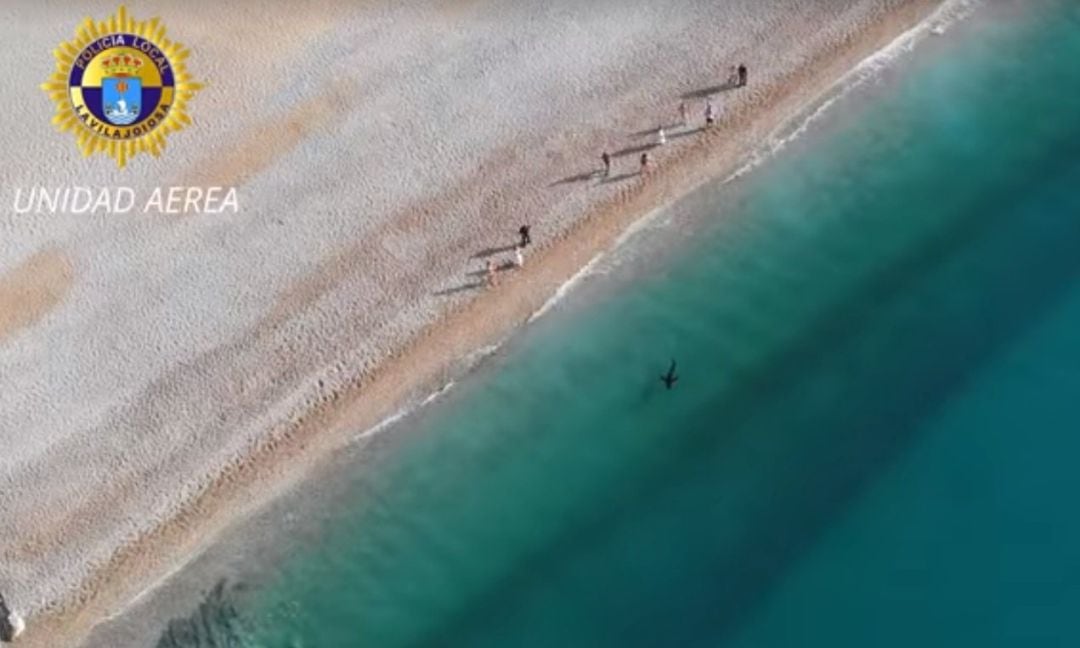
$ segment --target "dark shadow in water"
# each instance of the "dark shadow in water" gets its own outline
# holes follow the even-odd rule
[[[717,584],[706,597],[659,591],[647,600],[607,602],[604,618],[621,619],[623,625],[611,628],[609,646],[716,646],[733,637],[788,572],[866,489],[912,445],[923,421],[932,416],[1004,346],[1021,336],[1080,279],[1080,218],[1064,213],[1017,214],[1008,207],[1028,198],[1025,186],[989,190],[947,231],[869,279],[758,369],[742,377],[737,388],[702,412],[685,415],[691,422],[718,418],[723,428],[680,427],[677,420],[667,432],[678,447],[673,459],[653,478],[640,480],[640,491],[625,493],[620,503],[600,509],[534,555],[523,558],[506,577],[469,602],[459,615],[430,630],[416,646],[471,645],[478,631],[488,633],[493,620],[519,617],[520,592],[533,592],[563,567],[567,556],[590,552],[619,539],[615,530],[631,524],[643,501],[666,502],[681,485],[674,475],[703,473],[713,468],[704,457],[723,456],[725,446],[752,444],[756,437],[791,439],[782,475],[763,475],[764,502],[749,510],[737,546],[692,566],[696,582]],[[816,398],[814,380],[822,371],[845,374],[846,403]],[[718,508],[696,512],[694,522],[712,539],[727,520]],[[937,309],[888,310],[888,306],[913,295],[929,293]],[[576,577],[580,600],[603,601],[611,596],[604,583],[587,583]],[[851,351],[868,337],[879,335],[887,329],[889,345],[866,345],[885,354],[862,358]]]
[[[713,553],[678,569],[693,569],[695,582],[716,584],[703,593],[655,592],[646,600],[613,597],[606,584],[573,577],[578,601],[606,601],[603,619],[614,619],[604,646],[716,646],[733,637],[789,571],[867,488],[914,443],[924,421],[935,414],[1008,343],[1024,335],[1080,278],[1080,221],[1074,214],[1050,210],[1020,213],[1009,207],[1029,198],[1024,187],[1005,186],[986,191],[950,228],[865,281],[784,347],[747,373],[704,412],[681,412],[666,431],[674,450],[617,501],[606,501],[533,554],[521,558],[516,567],[410,646],[497,645],[476,640],[478,632],[497,634],[499,620],[520,618],[521,593],[545,588],[553,576],[567,569],[566,557],[597,552],[620,540],[618,530],[631,525],[645,502],[661,507],[675,500],[688,480],[703,480],[732,446],[753,446],[755,439],[784,440],[784,447],[764,456],[785,470],[782,474],[762,474],[760,501],[750,501],[737,538],[722,537],[732,549]],[[241,629],[230,588],[222,580],[190,617],[171,621],[157,648],[240,646]],[[708,506],[679,523],[701,533],[695,544],[719,542],[728,512]],[[821,375],[843,375],[844,402],[817,396],[814,381]],[[917,298],[935,308],[893,308]],[[888,344],[866,344],[885,334]],[[855,349],[872,349],[877,355],[855,354]]]
[[[171,620],[157,642],[156,648],[240,648],[244,646],[242,622],[232,600],[238,592],[244,590],[242,585],[230,585],[223,579],[217,583],[194,612],[190,616]]]

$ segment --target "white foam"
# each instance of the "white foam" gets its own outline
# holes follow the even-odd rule
[[[565,298],[574,287],[583,279],[592,274],[598,263],[603,257],[605,253],[601,252],[595,256],[583,267],[568,280],[562,284],[548,300],[528,318],[527,323],[531,323],[543,316],[553,307]]]
[[[625,3],[615,21],[585,2],[507,3],[498,20],[458,20],[452,39],[439,30],[444,17],[407,3],[369,9],[366,3],[337,2],[337,11],[297,11],[286,39],[266,39],[289,14],[268,11],[248,32],[244,45],[272,44],[273,61],[298,62],[300,84],[259,83],[276,65],[247,66],[247,74],[226,74],[220,63],[235,43],[220,43],[215,29],[236,10],[218,3],[188,22],[176,0],[162,0],[162,9],[175,5],[184,39],[210,47],[193,64],[217,89],[199,97],[202,127],[184,132],[184,144],[164,158],[140,160],[144,172],[126,175],[141,190],[219,159],[219,143],[246,151],[264,117],[287,118],[309,98],[325,108],[342,146],[334,146],[324,127],[298,128],[303,141],[253,167],[243,189],[245,214],[235,218],[170,220],[0,217],[0,271],[14,266],[46,244],[62,247],[78,274],[69,297],[49,316],[0,349],[0,373],[14,381],[0,400],[0,433],[9,447],[0,460],[0,553],[83,507],[96,506],[90,495],[121,483],[141,486],[95,510],[61,548],[0,569],[18,588],[28,616],[74,591],[126,542],[156,527],[225,466],[335,394],[353,377],[431,321],[445,301],[430,294],[458,269],[453,241],[477,241],[491,233],[487,197],[522,194],[521,210],[543,215],[538,232],[566,229],[586,212],[587,192],[553,201],[557,192],[531,187],[534,178],[563,175],[565,162],[593,155],[598,137],[626,115],[652,123],[686,82],[702,88],[714,72],[699,64],[743,52],[762,69],[787,70],[827,40],[772,42],[757,36],[777,24],[806,37],[849,21],[825,3],[790,3],[814,19],[794,24],[776,3]],[[48,128],[29,139],[25,129],[0,129],[1,149],[18,156],[5,185],[30,186],[45,177],[94,185],[115,183],[116,172],[106,160],[89,166],[77,156],[54,155],[70,146]],[[39,99],[40,51],[35,47],[13,47],[12,84]],[[398,215],[432,207],[445,214],[439,236],[414,236],[390,227]],[[545,141],[547,149],[523,163],[493,164],[486,169],[483,192],[449,192],[477,174],[477,162],[508,160],[507,149]],[[352,256],[356,267],[323,294],[324,261],[378,235],[384,245]],[[55,36],[56,20],[6,21],[12,41],[38,44]],[[326,358],[346,357],[351,368],[316,385]],[[541,316],[598,266],[590,264],[529,319]],[[415,281],[386,280],[399,275],[402,259],[416,267]],[[407,414],[401,410],[362,435],[377,434]],[[106,433],[103,443],[76,443]],[[247,155],[227,158],[246,168]],[[853,4],[890,6],[888,0]],[[622,83],[639,75],[649,83]]]
[[[413,401],[405,405],[373,426],[358,433],[351,438],[353,442],[373,437],[386,431],[394,424],[422,408],[435,402],[456,386],[456,380],[451,380],[419,401]],[[553,296],[546,301],[544,305],[531,314],[526,323],[530,323],[542,316],[561,300],[584,278],[594,273],[597,266],[606,253],[602,252],[593,257],[588,263],[558,288]],[[483,346],[465,356],[461,372],[469,372],[485,359],[495,354],[502,347],[503,339],[498,342]]]
[[[806,104],[803,118],[787,122],[770,133],[763,145],[750,154],[746,163],[724,180],[725,184],[749,172],[802,136],[839,101],[869,81],[878,78],[880,73],[912,50],[927,35],[942,35],[955,23],[971,15],[981,0],[949,0],[926,19],[859,63],[822,94]],[[634,237],[653,226],[660,215],[667,213],[666,208],[657,208],[630,224],[616,239],[610,248],[597,254],[577,272],[560,286],[546,302],[528,317],[527,324],[538,320],[563,300],[587,277],[604,273],[600,263],[611,253],[619,251]],[[431,404],[455,387],[456,381],[452,380],[421,400],[408,403],[375,425],[360,432],[353,437],[353,441],[370,438],[386,431],[394,424],[423,407]],[[463,372],[470,371],[483,360],[497,352],[504,342],[500,341],[477,349],[463,359]],[[669,224],[670,219],[663,221],[663,225]]]
[[[357,441],[373,437],[385,431],[392,425],[405,417],[415,409],[413,406],[405,406],[396,411],[373,426],[369,428],[365,429],[353,436],[352,440]]]
[[[195,560],[200,555],[197,553],[192,553],[185,556],[185,559],[175,564],[166,572],[138,592],[131,600],[126,602],[111,613],[104,616],[102,623],[108,622],[120,617],[127,613],[149,595],[152,594],[167,583],[177,574],[183,570]]]
[[[438,389],[418,401],[414,400],[403,406],[373,426],[365,429],[351,437],[353,442],[370,438],[385,432],[394,424],[420,409],[433,403],[450,391],[456,386],[456,380],[450,380]]]
[[[427,406],[437,400],[452,389],[456,385],[456,381],[451,380],[444,385],[439,389],[429,395],[420,403],[419,407]]]
[[[787,145],[801,137],[839,101],[869,81],[879,78],[881,73],[913,50],[922,39],[929,35],[942,35],[957,22],[970,16],[981,0],[948,0],[924,20],[860,62],[823,93],[807,103],[799,114],[806,116],[789,121],[772,131],[763,144],[750,153],[745,163],[723,180],[723,184],[729,183],[751,171],[783,150]],[[528,318],[527,323],[531,323],[541,317],[562,300],[586,277],[600,273],[599,263],[606,255],[605,251],[596,256],[577,273],[562,285],[548,301]],[[621,233],[611,247],[611,251],[619,251],[632,238],[654,224],[659,215],[666,212],[666,208],[658,208],[632,223]]]
[[[484,346],[472,352],[466,356],[463,363],[466,369],[470,369],[474,367],[483,360],[495,354],[502,345],[502,341]]]
[[[943,35],[956,23],[970,16],[980,4],[980,0],[949,0],[919,24],[900,35],[887,45],[864,59],[823,93],[807,103],[794,119],[775,129],[766,139],[764,143],[749,154],[745,162],[722,182],[729,183],[745,175],[773,157],[804,134],[838,102],[868,82],[879,78],[882,72],[893,65],[899,59],[913,51],[916,45],[929,35]]]

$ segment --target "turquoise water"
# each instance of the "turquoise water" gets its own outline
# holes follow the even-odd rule
[[[1074,501],[1080,485],[1080,128],[1080,6],[1045,1],[1018,12],[997,8],[925,46],[885,81],[859,91],[786,152],[731,186],[706,189],[692,198],[705,212],[669,227],[694,227],[694,239],[589,283],[416,421],[379,465],[358,468],[330,523],[254,588],[160,645],[545,647],[732,646],[1080,646],[1080,519]],[[665,392],[656,377],[676,357],[682,378],[676,390]]]

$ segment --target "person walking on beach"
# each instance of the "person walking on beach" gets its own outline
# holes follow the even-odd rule
[[[524,268],[524,263],[523,250],[522,246],[516,246],[515,249],[515,265],[519,268]]]
[[[530,228],[529,224],[525,224],[520,227],[518,231],[520,238],[520,246],[525,247],[531,243]]]
[[[666,144],[667,140],[665,130],[662,125],[658,127],[657,136],[657,144],[662,146]]]
[[[740,64],[737,69],[738,83],[738,87],[746,87],[748,80],[748,67],[744,64]]]
[[[709,98],[706,103],[705,118],[706,126],[710,127],[714,125],[716,120],[716,110],[711,98]]]
[[[643,152],[640,157],[640,171],[641,175],[647,175],[651,168],[650,163],[651,165],[649,156],[647,152]]]
[[[679,108],[680,122],[683,127],[689,126],[689,114],[688,107],[685,101],[680,103]]]
[[[487,281],[489,287],[495,287],[498,285],[497,276],[497,270],[493,261],[489,259],[486,262],[485,272]]]
[[[610,176],[611,164],[611,156],[606,150],[602,152],[601,158],[603,165],[603,175],[605,178]]]

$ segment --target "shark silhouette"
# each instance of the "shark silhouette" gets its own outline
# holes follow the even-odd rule
[[[673,359],[669,368],[666,374],[660,376],[660,379],[668,390],[672,389],[679,378],[675,372],[676,368],[676,361]]]

